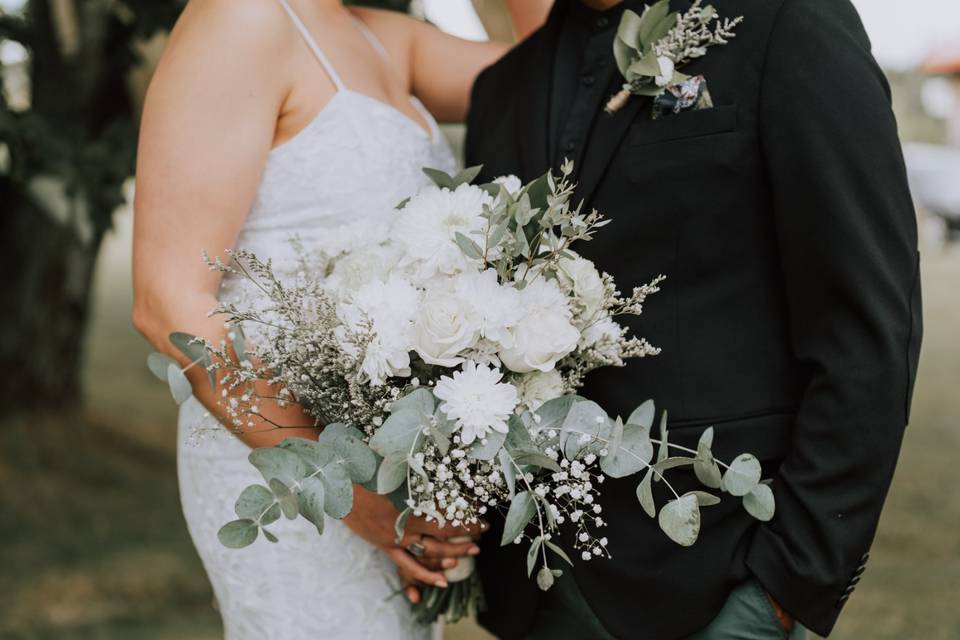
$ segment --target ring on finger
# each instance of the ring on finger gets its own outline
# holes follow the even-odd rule
[[[407,546],[407,551],[415,557],[420,558],[425,555],[426,549],[424,545],[420,542],[413,542]]]

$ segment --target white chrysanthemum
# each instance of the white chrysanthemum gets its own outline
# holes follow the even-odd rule
[[[572,315],[567,298],[555,281],[539,277],[518,292],[524,317],[510,330],[515,341],[512,346],[501,351],[499,355],[504,365],[512,371],[519,373],[528,373],[536,370],[545,372],[553,369],[558,361],[575,349],[580,339],[580,332],[571,323]]]
[[[605,289],[603,281],[593,262],[570,252],[574,256],[561,258],[557,275],[560,284],[563,290],[575,299],[576,313],[575,324],[581,328],[585,327],[596,320],[604,305]]]
[[[474,346],[480,337],[478,324],[471,305],[464,299],[448,291],[435,288],[427,291],[421,302],[414,324],[414,348],[426,363],[446,367],[453,367],[463,362],[462,352]]]
[[[500,371],[487,366],[468,361],[463,365],[463,371],[454,372],[452,377],[444,376],[437,382],[434,392],[435,396],[442,401],[440,408],[450,419],[455,421],[463,443],[469,445],[479,438],[485,437],[491,430],[503,433],[508,431],[507,421],[518,404],[518,391],[512,384],[501,382],[503,375]]]
[[[548,372],[535,372],[520,376],[516,383],[520,397],[520,407],[530,411],[537,411],[545,402],[563,396],[563,379],[560,373],[555,369]]]
[[[483,236],[488,221],[482,217],[484,204],[490,205],[493,201],[490,195],[478,187],[467,185],[462,185],[453,191],[431,187],[426,189],[413,198],[400,213],[394,228],[394,239],[405,252],[404,265],[414,266],[420,279],[427,279],[438,273],[450,275],[469,269],[472,262],[456,244],[456,234],[460,233],[483,245]]]
[[[523,184],[517,176],[513,175],[500,176],[494,180],[495,184],[503,185],[510,194],[513,195],[517,194],[523,188]]]
[[[365,351],[362,368],[374,386],[383,384],[388,377],[410,375],[409,352],[412,348],[413,336],[413,321],[419,306],[421,294],[410,282],[397,274],[392,274],[386,281],[376,280],[361,287],[353,296],[351,302],[339,305],[337,311],[339,317],[347,329],[355,332],[363,330],[365,323],[371,324],[375,336]],[[343,348],[350,353],[350,344],[342,344]]]
[[[455,279],[454,286],[457,296],[470,305],[481,336],[504,347],[512,347],[513,339],[510,329],[518,323],[523,314],[520,305],[520,297],[515,287],[500,285],[495,269],[489,269],[482,272],[469,272],[458,275]]]
[[[374,281],[385,281],[397,266],[402,256],[401,249],[389,243],[375,245],[350,252],[335,261],[331,273],[324,282],[324,288],[339,300],[348,300],[361,288]]]

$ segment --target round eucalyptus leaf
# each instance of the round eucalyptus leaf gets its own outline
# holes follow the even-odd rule
[[[698,453],[694,463],[694,472],[699,481],[709,488],[718,489],[722,487],[722,476],[719,467],[716,463],[710,449],[702,443],[698,446]]]
[[[334,452],[328,448],[322,447],[318,441],[301,438],[288,438],[280,443],[277,447],[295,454],[307,465],[305,473],[309,474],[326,465],[334,459]]]
[[[476,460],[489,461],[494,459],[503,447],[507,436],[507,434],[496,431],[491,431],[481,439],[477,439],[468,447],[467,452],[469,457]]]
[[[767,522],[773,519],[775,512],[775,501],[773,493],[770,487],[765,484],[758,484],[752,491],[743,497],[743,506],[750,515],[760,521]]]
[[[608,440],[614,429],[614,423],[600,406],[590,401],[582,401],[574,404],[570,409],[561,427],[561,444],[567,458],[572,460],[587,452],[599,453],[604,447],[603,441]]]
[[[301,482],[301,486],[298,497],[299,507],[300,514],[317,527],[319,533],[322,534],[324,529],[324,524],[325,486],[320,478],[314,476],[305,479]]]
[[[162,353],[154,352],[148,356],[147,361],[148,368],[155,377],[163,382],[168,382],[168,368],[172,365],[177,366],[176,361]]]
[[[193,335],[180,332],[170,334],[169,339],[172,344],[192,362],[203,360],[207,354],[205,343]]]
[[[742,454],[735,459],[723,476],[723,487],[730,495],[741,497],[751,492],[760,482],[762,471],[761,465],[757,458],[750,454]]]
[[[396,490],[405,483],[408,464],[406,457],[400,456],[388,456],[381,461],[377,474],[377,493],[384,495],[389,494]]]
[[[623,429],[619,443],[611,442],[608,451],[608,455],[601,460],[601,468],[605,474],[613,478],[621,478],[635,474],[646,468],[653,458],[654,451],[648,428],[629,422]]]
[[[253,450],[248,457],[251,464],[258,469],[267,482],[273,479],[278,479],[288,486],[294,485],[301,479],[310,473],[306,463],[295,453],[286,449],[274,447]]]
[[[655,404],[653,400],[647,400],[631,413],[626,423],[644,427],[648,430],[652,428],[655,415]]]
[[[652,488],[652,483],[653,469],[648,469],[638,486],[636,491],[638,500],[646,513],[651,517],[656,517],[656,508]]]
[[[536,505],[533,497],[528,491],[518,492],[511,502],[507,514],[503,534],[501,540],[501,545],[504,546],[511,543],[522,534],[527,525],[536,513]]]
[[[688,495],[672,500],[661,509],[658,520],[661,528],[668,537],[679,545],[687,547],[692,546],[698,538],[701,520],[697,495]]]
[[[537,583],[539,588],[543,591],[547,591],[555,584],[555,579],[553,574],[550,569],[546,567],[542,567],[538,572],[537,577]]]
[[[177,404],[181,405],[191,397],[193,393],[191,384],[178,364],[174,363],[169,365],[167,371],[167,381],[169,385],[172,396]]]
[[[418,411],[410,409],[402,409],[391,414],[370,440],[370,448],[378,454],[384,457],[399,455],[406,456],[412,448],[414,441],[422,431],[424,420],[423,414]]]
[[[696,497],[700,507],[706,507],[715,506],[721,503],[721,499],[718,497],[708,492],[700,491],[691,491],[684,495],[691,495]]]
[[[335,458],[347,467],[353,482],[360,484],[367,482],[373,477],[377,469],[377,461],[375,453],[363,440],[364,436],[355,428],[341,424],[332,424],[325,427],[319,438],[319,445],[334,452]]]
[[[229,548],[238,549],[246,547],[252,544],[258,538],[259,528],[257,523],[249,519],[239,519],[226,524],[218,531],[218,538],[222,545]]]
[[[299,502],[297,496],[293,494],[289,487],[277,478],[272,478],[269,482],[270,488],[279,504],[281,511],[286,518],[292,520],[298,516],[299,512]]]
[[[333,462],[323,468],[322,478],[325,486],[325,512],[330,516],[336,519],[341,519],[348,515],[352,509],[353,503],[353,484],[346,466]]]
[[[392,403],[391,412],[392,414],[404,411],[412,411],[418,414],[421,420],[423,417],[433,415],[436,407],[436,399],[430,390],[421,387],[410,393],[398,399]]]
[[[258,520],[274,504],[275,500],[274,496],[269,489],[261,485],[250,485],[241,494],[235,504],[235,509],[236,515],[240,518]]]
[[[572,406],[580,402],[584,402],[584,398],[572,395],[567,395],[549,401],[543,404],[535,413],[540,418],[539,422],[534,422],[534,427],[537,431],[560,430]]]

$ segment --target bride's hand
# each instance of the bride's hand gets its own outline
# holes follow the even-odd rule
[[[407,588],[407,595],[413,600],[412,585],[423,584],[444,588],[448,586],[443,571],[456,566],[458,558],[477,555],[480,550],[474,541],[455,543],[446,541],[451,537],[469,536],[475,539],[481,534],[480,528],[468,529],[446,527],[442,528],[421,518],[411,517],[407,522],[403,539],[397,544],[394,525],[399,513],[388,498],[359,487],[354,486],[354,509],[343,521],[355,533],[384,552],[397,566],[402,580]],[[421,553],[416,557],[410,552],[411,547]]]

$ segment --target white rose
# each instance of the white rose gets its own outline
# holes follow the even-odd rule
[[[671,58],[664,56],[659,56],[657,60],[660,71],[660,75],[655,78],[656,85],[660,87],[665,87],[671,84],[673,80],[675,72],[675,64]]]
[[[513,345],[500,352],[500,359],[507,368],[518,373],[528,373],[536,370],[545,372],[553,369],[558,361],[575,349],[580,338],[580,333],[571,323],[571,313],[565,296],[555,281],[540,277],[519,292],[519,299],[525,315],[511,330]]]
[[[563,380],[561,374],[555,370],[547,372],[535,372],[521,376],[517,384],[522,406],[531,411],[537,411],[545,402],[563,396]]]
[[[461,352],[474,346],[479,338],[479,327],[472,317],[471,306],[454,294],[443,291],[434,290],[427,293],[422,302],[415,321],[414,334],[414,348],[426,363],[447,367],[452,367],[463,362]]]
[[[592,262],[579,256],[572,258],[565,258],[561,259],[557,276],[562,288],[574,297],[577,303],[576,324],[582,328],[592,323],[603,308],[605,293],[604,284],[600,274]]]

